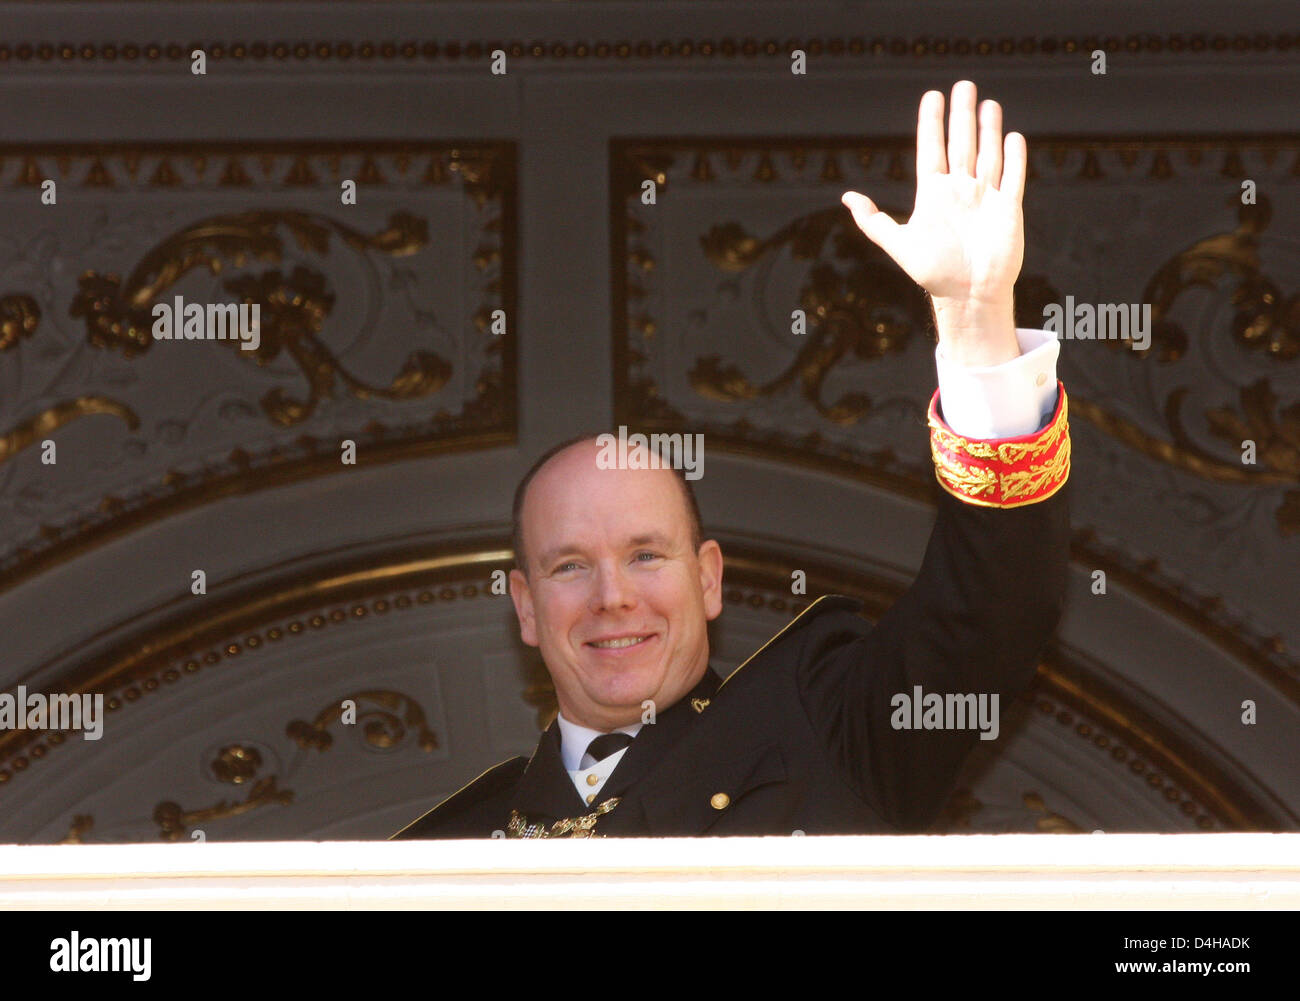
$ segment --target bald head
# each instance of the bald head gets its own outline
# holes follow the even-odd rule
[[[595,434],[584,434],[563,441],[544,452],[521,478],[514,495],[512,511],[512,542],[516,566],[526,575],[530,574],[524,527],[525,509],[533,480],[554,461],[559,462],[564,452],[566,462],[574,456],[566,455],[584,443],[591,449],[590,469],[596,469],[596,455],[599,450]],[[676,480],[682,502],[682,512],[687,521],[692,550],[698,551],[703,539],[702,521],[699,506],[692,487],[683,469],[665,468],[655,471],[660,475],[670,475]]]

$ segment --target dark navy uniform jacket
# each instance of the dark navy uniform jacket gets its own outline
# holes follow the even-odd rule
[[[943,808],[964,759],[979,739],[978,729],[895,729],[890,723],[898,693],[997,693],[1003,709],[1032,681],[1041,652],[1061,616],[1069,545],[1067,486],[1045,500],[1015,508],[978,507],[940,492],[937,517],[917,579],[874,626],[858,614],[859,601],[834,595],[820,597],[723,681],[710,667],[694,691],[643,727],[601,790],[596,804],[618,802],[591,822],[593,807],[580,797],[561,760],[559,725],[552,721],[530,759],[519,757],[501,763],[400,831],[393,839],[490,837],[526,824],[547,832],[562,820],[587,816],[586,833],[605,836],[754,835],[896,833],[924,830]]]

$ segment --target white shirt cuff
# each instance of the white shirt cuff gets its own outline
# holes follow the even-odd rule
[[[967,438],[989,440],[1031,434],[1045,427],[1055,410],[1057,401],[1056,364],[1060,348],[1056,334],[1045,330],[1017,328],[1016,334],[1021,352],[1020,356],[997,365],[981,367],[966,367],[947,359],[940,344],[936,346],[935,353],[942,417],[953,431]]]

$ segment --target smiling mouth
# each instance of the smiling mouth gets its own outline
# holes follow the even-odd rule
[[[596,649],[605,649],[616,650],[625,649],[640,645],[653,638],[654,634],[650,634],[643,636],[633,636],[607,640],[587,642],[587,645]]]

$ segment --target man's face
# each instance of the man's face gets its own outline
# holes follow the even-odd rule
[[[694,552],[687,501],[672,469],[601,469],[596,466],[597,443],[586,440],[560,452],[536,473],[528,488],[521,518],[530,575],[511,571],[511,591],[525,644],[539,647],[557,690],[559,707],[566,719],[596,729],[611,729],[641,720],[643,700],[651,700],[661,713],[693,688],[708,666],[707,622],[721,614],[722,557],[718,544],[710,539]]]

